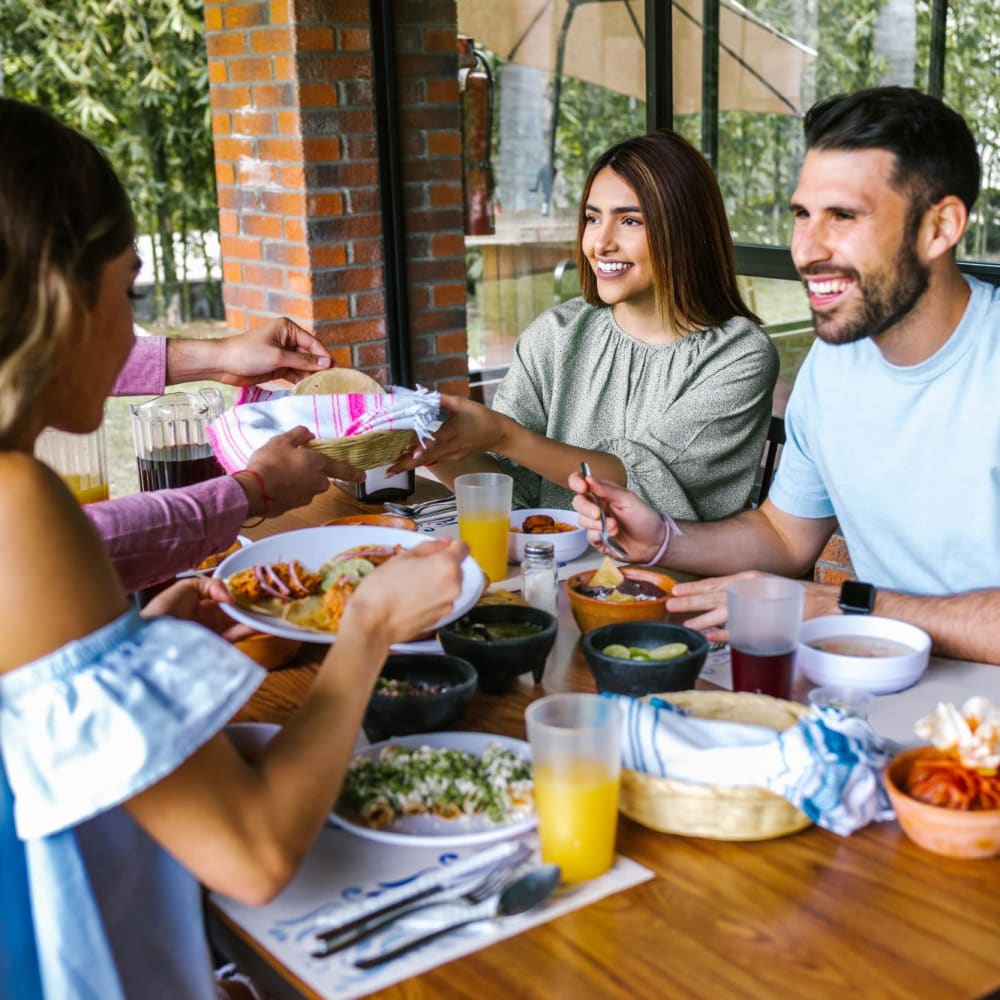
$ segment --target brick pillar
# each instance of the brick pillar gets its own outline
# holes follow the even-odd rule
[[[205,7],[227,322],[239,331],[275,315],[286,314],[309,328],[331,349],[337,364],[364,369],[383,382],[388,381],[381,207],[373,97],[373,59],[366,0],[206,0]],[[407,234],[408,308],[415,377],[423,383],[461,392],[467,380],[455,0],[396,0],[397,67]]]
[[[399,120],[405,159],[403,169],[407,240],[406,251],[411,332],[415,379],[424,385],[438,385],[443,391],[467,393],[468,365],[466,330],[466,284],[456,18],[455,0],[424,0],[420,2],[396,2],[396,46],[400,107]]]

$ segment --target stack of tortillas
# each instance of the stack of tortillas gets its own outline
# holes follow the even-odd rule
[[[729,787],[690,783],[622,769],[620,811],[633,820],[658,831],[689,836],[738,841],[764,840],[795,833],[811,824],[809,818],[784,798],[764,788],[750,787]],[[805,706],[764,695],[738,692],[700,691],[669,692],[658,696],[698,718],[754,724],[781,731],[793,726],[800,715],[809,711]]]
[[[357,394],[382,394],[384,390],[375,379],[364,373],[353,369],[336,367],[313,373],[307,376],[295,385],[291,392],[296,395],[329,395],[359,393]]]
[[[359,469],[373,469],[390,464],[412,445],[416,434],[411,430],[378,430],[351,436],[332,439],[313,438],[307,445],[336,460],[345,462]],[[336,367],[309,375],[294,386],[293,395],[340,395],[349,394],[380,395],[385,391],[373,378],[357,370]]]

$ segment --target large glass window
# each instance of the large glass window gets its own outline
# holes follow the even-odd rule
[[[1000,44],[1000,10],[993,0],[971,0],[946,6],[946,0],[715,0],[515,0],[458,0],[458,30],[473,37],[488,59],[493,82],[492,166],[496,184],[494,233],[468,236],[470,287],[470,367],[491,374],[506,365],[514,338],[534,315],[574,290],[572,269],[561,265],[571,254],[576,208],[589,162],[613,141],[657,125],[672,125],[694,142],[716,166],[736,240],[747,296],[772,330],[783,356],[783,378],[793,373],[808,336],[808,309],[786,254],[790,227],[787,205],[802,160],[801,113],[821,96],[894,82],[939,93],[968,119],[983,153],[983,191],[959,255],[979,261],[1000,260],[1000,188],[996,110],[1000,100],[1000,79],[995,72]],[[671,69],[672,99],[669,108],[646,106],[646,53],[663,34],[654,23],[669,11],[670,49],[653,55],[656,66]]]

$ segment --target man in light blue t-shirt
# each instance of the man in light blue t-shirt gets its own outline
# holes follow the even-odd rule
[[[832,98],[813,107],[805,117],[807,152],[791,205],[794,221],[791,255],[805,285],[818,337],[799,374],[786,413],[787,442],[768,498],[761,507],[718,522],[675,524],[617,486],[590,482],[613,516],[612,529],[632,557],[701,576],[758,570],[796,577],[810,570],[839,521],[859,579],[840,587],[808,583],[805,616],[844,612],[871,612],[912,622],[930,633],[939,654],[1000,664],[1000,289],[961,274],[954,255],[979,189],[980,167],[974,140],[964,120],[939,100],[909,88],[887,87]],[[668,609],[695,615],[687,624],[723,639],[725,618],[725,576],[677,585]],[[573,501],[598,548],[596,508],[584,495]],[[574,475],[569,484],[580,494],[587,487]]]

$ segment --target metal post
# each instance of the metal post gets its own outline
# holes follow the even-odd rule
[[[931,27],[930,50],[928,77],[928,92],[931,96],[942,98],[944,94],[944,69],[946,50],[946,32],[948,0],[933,0],[931,14]]]
[[[701,116],[702,152],[712,167],[717,170],[718,160],[719,130],[719,74],[720,70],[719,41],[720,8],[719,0],[703,0],[702,51],[702,109]]]
[[[400,137],[397,112],[393,0],[369,0],[373,65],[374,102],[383,239],[383,257],[388,364],[390,383],[412,387],[413,381],[409,329]]]
[[[672,3],[667,0],[645,0],[646,68],[646,123],[649,130],[673,127],[673,112]]]

